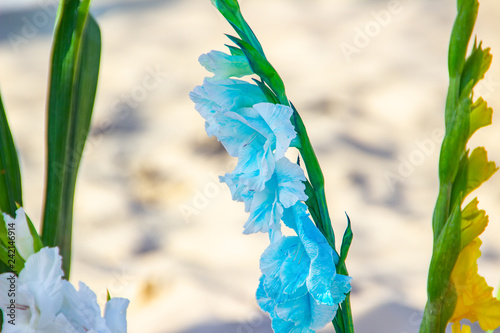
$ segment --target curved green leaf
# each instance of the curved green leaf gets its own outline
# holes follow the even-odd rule
[[[100,59],[101,43],[100,31],[96,21],[88,13],[89,1],[67,0],[62,2],[59,11],[59,15],[56,25],[53,47],[49,90],[47,136],[48,149],[46,185],[46,193],[43,218],[42,237],[43,243],[49,246],[59,246],[63,259],[63,268],[66,278],[69,278],[71,251],[72,219],[73,204],[77,173],[89,129],[97,83]]]
[[[7,119],[0,93],[0,212],[4,212],[12,216],[15,216],[16,204],[22,205],[22,193],[21,178],[18,157]],[[0,234],[2,230],[0,226]],[[0,224],[3,225],[3,220]]]
[[[344,264],[346,259],[352,242],[353,236],[352,230],[351,227],[351,222],[349,216],[346,214],[348,224],[344,233],[340,251],[340,257],[338,265],[340,265]]]
[[[21,177],[18,158],[15,145],[11,133],[0,93],[0,247],[0,251],[7,254],[7,246],[8,242],[7,235],[7,231],[1,213],[4,212],[15,217],[16,203],[22,206],[22,190]],[[5,272],[12,271],[4,260],[0,260],[0,274]]]

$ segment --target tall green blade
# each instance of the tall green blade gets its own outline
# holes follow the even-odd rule
[[[101,46],[100,30],[96,22],[88,12],[90,0],[67,0],[61,2],[55,30],[52,54],[48,106],[46,192],[43,220],[42,235],[43,243],[49,246],[59,246],[63,260],[63,268],[66,278],[69,278],[71,251],[72,217],[74,194],[78,169],[89,129],[93,106],[97,85]]]
[[[19,164],[15,146],[8,123],[1,96],[0,94],[0,211],[15,217],[16,203],[22,206],[22,195],[21,180]],[[0,228],[0,233],[3,231]]]
[[[0,250],[2,253],[7,251],[8,245],[7,231],[1,213],[4,212],[15,217],[16,203],[22,206],[22,192],[20,171],[17,153],[8,123],[0,93]],[[7,264],[0,260],[0,274],[11,270]],[[5,259],[9,256],[0,256]]]

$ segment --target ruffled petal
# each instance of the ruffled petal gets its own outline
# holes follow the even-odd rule
[[[270,133],[272,133],[275,139],[276,152],[275,153],[276,159],[284,157],[285,153],[290,146],[291,141],[297,136],[294,127],[290,121],[293,111],[290,107],[283,105],[268,103],[260,103],[253,106],[253,109],[257,111],[261,116],[268,128]]]
[[[101,316],[100,309],[97,302],[95,293],[82,282],[79,283],[79,289],[77,292],[72,284],[65,280],[63,281],[64,289],[64,300],[62,310],[62,312],[65,316],[77,330],[79,332],[85,332],[88,330],[92,329],[99,333],[111,333],[111,331],[107,328],[105,320]]]
[[[301,202],[297,202],[293,207],[286,209],[283,218],[289,226],[295,230],[298,236],[284,237],[273,243],[265,250],[261,258],[261,269],[262,273],[261,284],[258,294],[261,300],[259,303],[265,311],[269,312],[273,322],[273,327],[287,328],[287,332],[315,330],[320,329],[333,320],[338,308],[338,304],[344,301],[347,293],[351,291],[351,277],[336,274],[335,257],[332,249],[321,232],[317,229],[307,213],[307,206]]]
[[[269,230],[279,231],[284,210],[301,200],[308,199],[304,192],[305,187],[302,182],[305,178],[303,171],[299,166],[291,162],[284,156],[276,162],[274,173],[269,181],[265,182],[265,187],[262,191],[253,190],[248,192],[238,190],[238,186],[244,185],[234,185],[234,180],[231,180],[232,184],[230,186],[232,193],[236,194],[246,202],[246,209],[250,212],[250,216],[244,226],[246,234],[257,232],[269,232]]]
[[[268,186],[262,191],[258,192],[253,195],[250,205],[250,215],[247,221],[244,225],[244,234],[247,234],[259,232],[268,232],[271,230],[279,231],[281,229],[280,222],[283,211],[282,205],[277,201],[276,188],[272,186]]]
[[[302,182],[306,180],[303,170],[296,164],[291,162],[286,158],[281,158],[276,163],[276,173],[278,180],[278,184],[279,190],[278,195],[278,199],[284,208],[289,208],[299,201],[303,201],[309,199],[305,193],[305,186]]]
[[[205,79],[202,85],[195,88],[190,94],[190,98],[195,104],[195,109],[199,112],[201,116],[207,120],[216,112],[229,111],[235,111],[243,108],[247,108],[259,103],[268,101],[258,86],[249,83],[245,81],[233,79],[221,80],[209,80]]]
[[[32,255],[27,259],[24,269],[20,271],[19,280],[34,297],[35,304],[40,311],[40,317],[37,325],[44,327],[53,321],[61,307],[63,299],[62,284],[61,284],[63,273],[61,268],[62,260],[58,248],[53,248],[45,247],[38,252]]]
[[[126,333],[127,331],[126,313],[129,303],[129,299],[119,298],[113,298],[106,303],[105,314],[104,318],[108,327],[112,333]]]

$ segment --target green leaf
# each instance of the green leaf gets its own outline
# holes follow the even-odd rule
[[[481,47],[481,42],[478,47],[475,40],[471,55],[467,59],[465,63],[461,77],[460,90],[461,92],[469,84],[472,82],[472,86],[475,86],[476,83],[484,77],[484,75],[490,66],[492,60],[492,56],[490,53],[490,48],[486,48],[484,51]]]
[[[453,207],[457,201],[462,199],[465,194],[467,188],[468,166],[468,155],[469,151],[467,150],[460,160],[458,171],[452,186],[451,196],[449,201],[448,212]]]
[[[311,215],[311,216],[317,227],[321,229],[321,215],[320,215],[318,203],[314,189],[308,180],[307,180],[302,183],[305,185],[305,194],[306,194],[308,198],[305,202]]]
[[[35,228],[31,220],[27,214],[25,213],[26,214],[26,218],[30,232],[31,235],[33,239],[34,251],[35,253],[39,251],[40,249],[44,247],[42,241]]]
[[[469,138],[480,128],[490,125],[492,122],[492,116],[493,112],[492,108],[488,107],[486,102],[480,97],[472,106],[470,117],[470,121]]]
[[[237,0],[210,0],[213,4],[226,19],[237,33],[243,41],[251,45],[264,57],[265,57],[262,47],[260,43],[250,27],[246,21],[243,17]]]
[[[466,54],[468,45],[476,19],[479,5],[478,0],[461,0],[458,4],[458,13],[452,31],[448,59],[448,64],[449,74],[451,78],[456,77],[460,77],[465,63]]]
[[[7,231],[1,212],[3,212],[15,217],[15,212],[17,208],[16,203],[22,206],[22,194],[21,177],[18,158],[15,145],[11,133],[0,93],[0,246],[6,250],[8,242],[7,235]],[[8,260],[0,259],[0,274],[6,272],[13,271],[7,264]],[[18,262],[23,265],[22,260]]]
[[[471,192],[478,187],[484,182],[490,178],[498,169],[496,166],[495,162],[490,162],[487,157],[487,153],[484,147],[477,147],[471,154],[468,160],[467,187],[465,195],[469,194]]]
[[[266,84],[261,81],[256,79],[252,79],[259,87],[265,96],[268,102],[275,104],[278,104],[279,102],[278,98],[277,97],[274,93]]]
[[[251,45],[244,41],[233,36],[227,35],[229,39],[239,46],[244,53],[254,73],[256,74],[268,85],[278,98],[279,102],[284,105],[289,105],[289,103],[285,93],[285,89],[284,84],[278,73],[265,57],[260,53]]]
[[[461,224],[460,199],[454,207],[441,233],[435,242],[428,275],[428,301],[424,315],[424,321],[419,332],[443,332],[447,324],[453,313],[456,302],[456,293],[453,285],[450,281],[450,277],[461,249]]]
[[[18,275],[20,271],[24,268],[25,261],[23,259],[19,254],[17,251],[14,251],[15,254],[13,258],[11,257],[13,252],[9,252],[9,247],[2,244],[0,244],[0,261],[8,268],[4,271],[7,272],[13,272]]]
[[[15,216],[16,204],[22,205],[22,193],[21,178],[18,157],[7,119],[1,96],[0,94],[0,212],[4,212],[12,216]],[[3,218],[0,224],[0,234],[4,234]]]
[[[340,251],[340,257],[338,265],[339,266],[345,263],[352,241],[353,237],[353,235],[351,227],[351,222],[349,216],[346,214],[348,224],[344,233]]]
[[[225,45],[229,50],[231,55],[236,56],[245,56],[245,55],[241,49],[237,47],[231,45],[225,44]]]
[[[441,298],[441,293],[449,282],[449,278],[459,254],[461,246],[461,215],[459,202],[457,203],[434,246],[429,272],[428,291],[430,300],[437,300]]]
[[[452,183],[456,176],[459,168],[460,160],[464,154],[469,132],[470,114],[470,107],[471,103],[469,98],[463,98],[460,103],[451,121],[450,128],[447,127],[447,132],[443,140],[439,161],[439,172],[440,184]]]
[[[461,228],[462,232],[461,239],[461,249],[465,248],[469,244],[484,231],[488,223],[488,217],[484,210],[478,210],[478,201],[475,197],[462,211],[462,215]]]
[[[101,43],[100,31],[96,22],[88,12],[89,1],[67,0],[60,4],[58,19],[56,23],[51,64],[51,71],[49,89],[47,141],[48,145],[46,187],[46,193],[43,218],[42,237],[43,243],[49,246],[59,246],[63,259],[63,268],[66,278],[69,278],[71,251],[72,217],[74,195],[77,173],[89,128],[97,84],[100,59]]]

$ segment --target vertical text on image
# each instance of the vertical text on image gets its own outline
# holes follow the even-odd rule
[[[16,281],[17,281],[15,273],[10,273],[7,277],[9,287],[7,291],[7,295],[9,302],[7,306],[8,313],[5,313],[5,316],[9,318],[8,323],[15,326],[16,314]],[[15,271],[16,261],[15,256],[16,258],[15,238],[16,240],[15,227],[15,223],[7,223],[7,232],[8,240],[7,244],[8,256],[8,265],[10,270]]]

